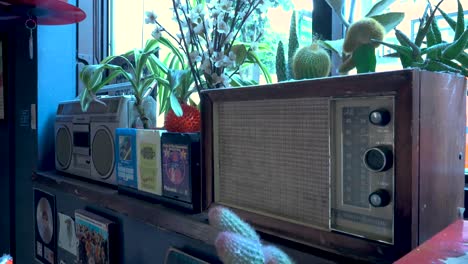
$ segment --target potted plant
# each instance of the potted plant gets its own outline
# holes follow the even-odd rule
[[[133,95],[135,99],[134,106],[138,115],[139,120],[145,129],[155,126],[155,107],[151,114],[145,107],[145,102],[152,106],[154,100],[149,96],[156,85],[156,77],[154,73],[154,68],[158,59],[155,54],[159,48],[157,40],[149,40],[143,49],[135,49],[122,55],[110,56],[104,59],[101,63],[93,65],[86,65],[80,73],[80,78],[84,84],[84,89],[80,95],[80,100],[83,111],[86,111],[92,101],[101,102],[96,95],[100,89],[119,76],[123,76],[130,84],[133,90]],[[126,66],[125,68],[120,65],[115,64],[114,60],[119,60],[124,62]]]
[[[437,71],[458,73],[468,77],[468,53],[465,51],[468,47],[468,28],[464,22],[464,10],[460,1],[458,0],[457,20],[455,21],[442,10],[439,7],[443,0],[441,0],[433,9],[429,3],[423,16],[420,20],[418,31],[414,41],[399,30],[395,29],[395,35],[400,45],[393,44],[378,40],[372,40],[372,41],[389,47],[395,50],[396,54],[399,58],[403,68],[413,67],[433,71]],[[444,18],[454,33],[454,37],[451,41],[442,38],[441,32],[435,18],[437,11]],[[425,43],[425,48],[421,45]]]

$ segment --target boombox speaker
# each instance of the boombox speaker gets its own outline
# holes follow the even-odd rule
[[[363,259],[381,263],[394,261],[457,219],[460,207],[463,207],[466,80],[463,76],[414,70],[398,71],[289,82],[253,87],[207,90],[202,93],[204,199],[205,207],[216,204],[230,207],[261,231],[355,259]]]

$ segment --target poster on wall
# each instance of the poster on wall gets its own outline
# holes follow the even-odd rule
[[[4,90],[3,71],[3,48],[2,42],[0,39],[0,120],[1,120],[5,119],[4,102]]]
[[[57,254],[56,215],[56,203],[55,196],[40,189],[34,189],[34,206],[35,240],[35,256],[37,260],[44,264],[56,264]]]

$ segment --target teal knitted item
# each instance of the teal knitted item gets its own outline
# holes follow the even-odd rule
[[[229,232],[221,232],[218,236],[215,242],[216,247],[218,255],[223,262],[229,264],[229,263],[244,264],[264,264],[265,262],[261,244],[237,234]]]
[[[278,248],[274,246],[269,245],[263,247],[263,253],[265,257],[265,263],[268,264],[290,264],[294,262],[289,258],[290,257]]]
[[[246,223],[230,210],[223,207],[213,207],[208,214],[210,224],[222,231],[216,237],[215,245],[218,255],[224,264],[293,264],[294,262],[290,259],[288,255],[275,246],[263,246],[258,235],[252,227]]]
[[[209,223],[221,230],[226,231],[232,232],[243,236],[244,237],[255,241],[260,242],[260,238],[253,228],[246,223],[230,210],[226,208],[220,207],[216,207],[209,211]]]

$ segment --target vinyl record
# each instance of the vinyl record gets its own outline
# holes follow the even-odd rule
[[[39,201],[37,205],[36,212],[36,222],[38,231],[41,238],[44,243],[49,244],[53,237],[54,228],[53,227],[54,225],[53,220],[54,222],[51,206],[49,202],[46,198],[42,197]]]

